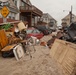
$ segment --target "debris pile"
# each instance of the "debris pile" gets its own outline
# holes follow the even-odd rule
[[[39,44],[40,48],[42,46],[46,47],[46,51],[48,51],[49,48],[50,52],[48,52],[51,55],[47,55],[52,57],[53,60],[54,58],[55,62],[56,60],[59,65],[60,63],[60,67],[62,68],[62,71],[64,71],[64,75],[73,75],[73,74],[75,75],[76,73],[76,55],[75,57],[76,51],[76,43],[75,45],[76,41],[76,24],[74,23],[72,23],[69,27],[65,27],[58,31],[54,32],[53,32],[49,35],[45,37],[49,37],[51,39],[46,40],[48,39],[44,40],[38,39],[36,37],[32,36],[29,38],[28,39],[26,31],[28,26],[26,23],[26,27],[23,22],[21,22],[17,24],[13,27],[12,31],[13,30],[12,32],[8,31],[10,30],[8,25],[8,27],[5,26],[4,28],[7,30],[1,29],[0,32],[0,51],[2,55],[2,57],[6,58],[8,57],[12,57],[16,56],[14,57],[18,60],[22,58],[23,56],[24,58],[24,56],[27,51],[27,48],[29,53],[29,54],[31,58],[32,58],[32,57],[29,47],[32,46],[34,50],[35,53],[36,49],[35,48],[36,44]],[[46,61],[42,62],[44,61],[40,61],[47,65],[47,62]],[[35,55],[33,59],[34,61],[34,58],[38,57],[34,54]],[[43,51],[45,52],[41,53],[41,54],[45,53],[43,54],[47,53],[47,52]],[[40,57],[39,55],[40,60],[43,60]],[[47,58],[51,59],[51,58],[46,56]],[[43,57],[44,57],[44,55],[40,55]],[[49,60],[47,60],[48,62],[49,64]],[[37,59],[36,59],[37,61],[39,60]],[[41,68],[43,67],[42,65]],[[45,69],[45,66],[44,67]]]
[[[72,23],[69,27],[64,27],[60,30],[54,34],[53,32],[52,37],[52,39],[48,40],[47,44],[50,49],[52,45],[53,44],[55,39],[59,39],[64,40],[69,42],[76,43],[76,23]]]
[[[14,57],[15,56],[17,60],[24,56],[25,47],[27,42],[28,42],[26,38],[26,30],[27,26],[25,26],[23,22],[21,22],[19,23],[15,25],[14,25],[13,29],[14,28],[12,32],[9,31],[9,26],[7,30],[8,31],[4,30],[8,27],[5,25],[5,28],[0,30],[0,49],[1,53],[4,58],[10,57]],[[24,45],[22,42],[24,39]],[[11,26],[11,25],[10,24],[10,26]]]

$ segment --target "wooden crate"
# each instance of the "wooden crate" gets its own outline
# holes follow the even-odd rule
[[[50,51],[50,53],[51,57],[55,59],[56,61],[57,59],[58,64],[59,62],[62,67],[65,73],[65,75],[71,75],[73,71],[76,66],[76,44],[75,44],[68,42],[62,40],[56,39]]]

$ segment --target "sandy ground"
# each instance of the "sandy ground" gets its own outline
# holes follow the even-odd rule
[[[33,47],[29,48],[33,51],[31,51],[32,57],[32,59],[30,59],[30,56],[25,54],[25,56],[21,59],[18,61],[14,58],[2,58],[0,55],[0,75],[64,75],[61,68],[60,69],[60,65],[54,60],[50,57],[49,52],[50,54],[50,49],[49,48],[38,45],[36,46],[35,47],[36,51],[34,52],[32,48]],[[49,36],[45,36],[40,40],[45,41],[46,41],[50,39],[51,38],[50,34]]]

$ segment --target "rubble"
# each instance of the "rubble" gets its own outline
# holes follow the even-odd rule
[[[15,58],[3,59],[5,58],[0,57],[0,74],[3,75],[7,74],[10,75],[16,75],[14,74],[19,75],[64,75],[62,70],[59,64],[49,56],[50,50],[50,49],[43,46],[37,45],[35,47],[36,51],[34,53],[33,51],[33,47],[30,46],[29,49],[32,51],[30,51],[32,55],[32,59],[30,59],[29,55],[25,54],[25,55],[21,60],[17,61],[16,62]],[[52,36],[46,36],[42,38],[41,41],[43,41],[43,39],[47,41],[48,41],[47,37],[48,38]],[[6,69],[7,68],[9,69]]]
[[[57,32],[57,31],[51,34],[52,35],[52,39],[48,40],[47,44],[49,47],[50,49],[52,45],[53,44],[55,39],[59,39],[64,40],[69,42],[76,43],[76,23],[72,23],[69,27],[65,27],[61,29],[61,30]]]
[[[57,32],[57,31],[52,33],[52,34],[45,36],[41,39],[39,40],[35,37],[32,36],[29,40],[27,37],[26,30],[28,26],[27,25],[25,26],[23,22],[18,23],[20,24],[16,24],[18,25],[19,31],[16,29],[16,31],[8,32],[4,30],[5,29],[0,30],[0,49],[1,53],[4,58],[10,57],[14,57],[15,55],[16,60],[20,60],[21,58],[25,60],[22,60],[22,64],[23,63],[28,65],[28,63],[25,63],[26,59],[25,52],[27,55],[27,52],[28,51],[29,54],[32,59],[32,60],[29,61],[30,67],[29,65],[30,68],[26,67],[28,66],[23,67],[25,68],[25,67],[31,70],[32,70],[29,74],[29,70],[28,69],[28,73],[27,70],[26,71],[27,73],[24,72],[26,74],[36,75],[34,74],[43,75],[47,75],[45,74],[50,75],[50,74],[54,75],[69,75],[76,74],[76,62],[75,58],[76,50],[75,50],[76,48],[74,43],[76,42],[76,38],[75,27],[76,24],[72,24],[69,28],[65,30],[66,29],[61,29],[61,30]],[[33,66],[40,66],[40,69],[39,67],[38,72],[36,68],[38,68]],[[32,69],[30,66],[31,66],[31,61],[34,60],[34,62],[32,62]],[[34,50],[34,54],[30,53]],[[15,32],[18,33],[16,36]],[[16,27],[17,26],[13,27],[16,28]],[[47,70],[44,69],[48,68],[47,69]],[[40,71],[41,69],[42,71],[42,72]],[[37,64],[34,63],[36,62]],[[37,73],[34,72],[36,71]],[[26,48],[27,50],[26,52]],[[57,67],[55,67],[56,65]],[[56,70],[54,69],[56,68]],[[59,71],[60,69],[60,73]],[[33,74],[32,72],[33,70]],[[57,72],[57,74],[55,73]],[[58,73],[57,71],[58,70]]]
[[[14,48],[15,48],[20,44],[22,40],[19,35],[18,33],[18,36],[20,37],[15,36],[13,31],[11,32],[9,31],[9,32],[3,29],[1,30],[0,31],[1,36],[0,34],[0,41],[1,39],[0,43],[2,56],[5,58],[8,57],[15,57],[13,56],[17,57],[15,52]],[[23,25],[24,25],[23,22],[20,22],[18,25],[18,26]],[[18,30],[16,29],[16,25],[15,28],[17,32]],[[25,25],[24,27],[21,29],[24,29]],[[9,29],[9,27],[7,28]],[[14,53],[13,52],[14,49]],[[24,33],[24,35],[25,35],[25,34]]]

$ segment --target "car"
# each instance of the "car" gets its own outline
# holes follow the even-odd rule
[[[34,27],[36,28],[40,31],[43,32],[44,35],[47,35],[53,32],[52,31],[49,27],[47,27],[44,25],[39,25]]]
[[[32,36],[37,37],[37,39],[41,39],[44,35],[42,32],[37,29],[33,27],[28,28],[26,31],[28,39],[29,38]]]

